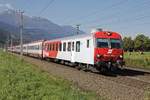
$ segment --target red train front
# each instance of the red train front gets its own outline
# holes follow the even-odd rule
[[[121,35],[115,32],[103,31],[97,31],[93,32],[94,34],[95,41],[94,58],[94,62],[98,69],[101,70],[108,70],[106,69],[114,70],[114,69],[122,67],[124,65],[123,54],[123,47]]]

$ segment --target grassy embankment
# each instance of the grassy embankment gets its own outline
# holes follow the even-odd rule
[[[71,83],[65,80],[58,77],[55,77],[45,72],[41,71],[40,70],[36,68],[36,66],[30,64],[24,61],[21,62],[18,58],[12,55],[10,55],[1,51],[0,52],[0,100],[93,100],[97,99],[96,95],[94,93],[90,92],[86,92],[79,89],[73,87]]]
[[[130,55],[129,52],[126,52],[124,57],[126,62],[126,66],[133,67],[141,68],[145,69],[149,69],[150,71],[150,52],[143,52],[145,53],[141,55],[139,52],[132,52]]]

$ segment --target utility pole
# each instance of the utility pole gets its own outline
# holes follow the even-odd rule
[[[10,34],[8,34],[7,37],[5,46],[5,50],[7,53],[9,45],[10,41]]]
[[[79,32],[80,24],[77,24],[76,26],[77,30],[77,34],[79,34]]]
[[[23,13],[25,12],[20,12],[21,21],[20,25],[21,23],[20,28],[20,49],[21,51],[20,50],[21,54],[20,52],[21,59],[22,61],[23,55]]]
[[[20,10],[19,10],[18,14],[19,12],[19,17],[20,21],[19,22],[21,23],[19,23],[20,37],[20,58],[22,61],[23,57],[23,14],[24,12]]]
[[[13,37],[12,34],[10,38],[11,38],[10,42],[12,43],[10,43],[11,51],[13,51]]]

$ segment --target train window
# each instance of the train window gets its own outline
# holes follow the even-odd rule
[[[55,42],[55,52],[57,48],[57,44]]]
[[[49,52],[49,44],[47,44],[47,49]]]
[[[62,49],[62,43],[60,43],[59,46],[59,51],[63,50]]]
[[[51,52],[53,49],[53,44],[51,42]]]
[[[74,42],[72,42],[72,51],[74,51]]]
[[[118,48],[116,49],[122,48],[122,41],[120,40],[114,39],[110,39],[110,42],[111,48]]]
[[[71,51],[71,42],[68,42],[68,46],[67,50],[70,51]]]
[[[47,46],[47,50],[49,51],[49,43]]]
[[[36,46],[32,46],[35,51],[37,48]]]
[[[32,46],[32,49],[35,50],[35,46]]]
[[[51,46],[52,44],[52,50],[51,51],[55,50],[54,49],[53,50],[54,46],[52,42]]]
[[[89,48],[90,42],[91,41],[87,40],[87,48]]]
[[[39,45],[34,46],[36,47],[36,50],[39,50]]]
[[[56,51],[58,51],[58,43],[56,43]]]
[[[59,43],[57,43],[57,51],[59,51]]]
[[[49,44],[49,52],[51,48],[51,44]]]
[[[77,41],[76,44],[76,52],[80,52],[80,41]]]
[[[63,51],[66,51],[66,43],[64,41],[63,46]]]
[[[49,50],[48,49],[47,47],[48,47],[46,43],[45,46],[45,50]]]
[[[24,49],[26,49],[25,45],[23,48]]]
[[[53,42],[53,51],[55,51],[55,44]]]
[[[49,45],[49,51],[51,51],[51,42]]]
[[[96,41],[97,47],[100,48],[108,48],[109,46],[109,40],[108,39],[104,39],[98,38]]]
[[[51,45],[51,49],[52,51],[53,47],[52,43],[50,43]]]
[[[42,45],[39,45],[39,50],[42,50]]]

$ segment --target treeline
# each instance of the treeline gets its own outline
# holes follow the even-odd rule
[[[10,46],[11,42],[11,39],[13,39],[12,43],[13,42],[12,44],[15,45],[20,43],[18,38],[15,34],[14,36],[14,33],[12,33],[3,29],[0,29],[0,48],[3,48],[7,46]],[[13,37],[12,38],[12,36],[13,36]]]
[[[140,35],[137,35],[134,39],[130,37],[124,37],[123,40],[123,47],[125,51],[150,51],[150,38],[149,37],[142,34],[138,34]]]
[[[1,44],[5,44],[6,42],[6,40],[8,36],[9,32],[8,32],[4,30],[0,29],[0,42]]]
[[[2,29],[0,29],[0,48],[4,48],[4,45],[7,44],[7,41],[6,41],[9,35],[9,32]]]

